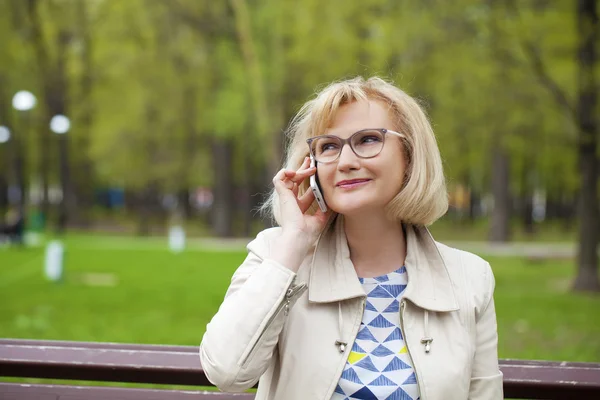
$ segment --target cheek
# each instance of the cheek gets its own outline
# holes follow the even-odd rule
[[[333,187],[335,183],[333,173],[327,168],[318,168],[317,172],[318,176],[318,180],[322,190],[325,194],[331,192]]]

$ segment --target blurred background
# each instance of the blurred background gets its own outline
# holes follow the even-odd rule
[[[270,180],[282,163],[286,125],[304,102],[330,81],[358,76],[382,76],[421,100],[431,118],[445,164],[451,204],[448,214],[430,228],[437,240],[485,256],[495,269],[500,358],[515,358],[600,361],[600,286],[598,282],[598,195],[599,37],[597,1],[497,0],[361,0],[297,1],[255,0],[0,0],[0,337],[199,345],[206,324],[219,306],[233,272],[245,257],[244,245],[269,224],[256,211],[270,189]]]

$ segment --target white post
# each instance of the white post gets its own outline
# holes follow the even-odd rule
[[[63,273],[64,253],[64,247],[61,241],[54,240],[48,243],[45,254],[45,261],[44,270],[46,278],[51,281],[56,282],[62,280]]]

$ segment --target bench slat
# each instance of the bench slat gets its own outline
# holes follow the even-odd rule
[[[255,398],[255,394],[249,393],[234,394],[217,392],[149,389],[102,387],[54,385],[5,383],[0,383],[0,398],[4,400],[163,400],[167,399],[172,400],[251,400]]]
[[[36,345],[29,343],[24,345],[12,344],[3,345],[0,340],[0,376],[102,381],[211,386],[201,367],[197,350],[191,351],[180,351],[172,349],[163,350],[159,345],[150,349],[146,346],[137,347],[130,345],[119,348],[113,345],[88,347]]]

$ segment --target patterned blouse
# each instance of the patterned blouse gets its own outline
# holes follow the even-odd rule
[[[388,274],[372,278],[359,278],[367,296],[365,309],[359,330],[338,385],[331,400],[343,400],[362,399],[377,400],[381,399],[392,400],[415,400],[420,398],[415,374],[405,345],[400,327],[399,305],[408,280],[405,266]]]

